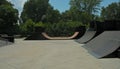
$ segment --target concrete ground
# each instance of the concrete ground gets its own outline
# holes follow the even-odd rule
[[[82,47],[83,45],[78,43],[73,40],[54,40],[36,41],[24,41],[21,39],[16,39],[16,40],[15,44],[10,45],[2,47],[0,47],[0,69],[120,69],[120,59],[116,58],[108,58],[98,59],[94,57],[87,52],[87,50]]]

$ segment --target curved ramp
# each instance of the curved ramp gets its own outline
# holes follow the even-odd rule
[[[81,43],[85,43],[89,41],[95,36],[96,32],[97,31],[88,31],[90,30],[86,31],[85,33],[80,39],[76,40],[77,42]]]
[[[89,53],[96,57],[97,58],[101,58],[106,56],[112,53],[120,47],[120,31],[106,31],[104,32],[98,36],[96,37],[84,46],[83,47],[87,49]]]
[[[42,34],[46,39],[55,40],[63,40],[72,39],[78,36],[79,34],[79,32],[75,32],[72,36],[68,37],[50,37],[47,33],[43,32]]]
[[[90,28],[88,28],[88,31],[87,29],[85,33],[80,39],[76,40],[76,41],[80,43],[86,43],[93,39],[93,38],[97,36],[103,32],[102,26],[102,22],[96,21],[94,21],[90,23]]]

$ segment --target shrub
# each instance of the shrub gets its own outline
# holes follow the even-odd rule
[[[81,22],[58,22],[60,23],[56,23],[50,24],[51,23],[46,24],[46,30],[45,31],[51,36],[57,36],[55,37],[60,36],[68,36],[72,35],[75,31],[75,28],[83,25],[82,24]]]
[[[34,32],[34,29],[35,23],[30,19],[28,19],[25,23],[20,25],[21,33],[23,35],[32,34],[30,33]]]

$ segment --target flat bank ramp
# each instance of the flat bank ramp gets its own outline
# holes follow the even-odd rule
[[[2,38],[0,38],[0,47],[12,44],[12,43]]]
[[[112,53],[120,47],[120,31],[106,31],[104,32],[90,41],[90,42],[83,46],[84,48],[88,50],[88,52],[97,58],[101,58],[106,56]]]
[[[76,40],[77,42],[81,43],[85,43],[92,39],[95,35],[96,33],[96,31],[86,31],[85,33],[80,39]]]

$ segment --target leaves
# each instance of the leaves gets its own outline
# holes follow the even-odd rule
[[[11,34],[15,33],[15,26],[17,26],[18,14],[18,10],[14,8],[13,8],[12,4],[6,1],[7,0],[4,0],[0,1],[1,6],[0,4],[0,33],[5,33],[3,34],[7,33],[5,34]]]
[[[87,13],[91,14],[97,12],[98,12],[99,6],[102,0],[71,0],[70,3],[70,5],[73,7],[77,7],[75,8],[79,9],[79,11],[87,12]]]
[[[60,23],[48,24],[47,24],[46,28],[46,32],[51,36],[68,36],[72,35],[75,31],[76,27],[82,26],[82,23],[80,22],[58,22]]]
[[[21,17],[24,23],[27,19],[31,19],[35,22],[37,22],[41,21],[43,15],[45,15],[47,11],[47,9],[49,5],[48,0],[29,0],[24,4],[23,13],[22,11]]]
[[[106,7],[103,7],[102,10],[101,15],[102,19],[103,19],[106,20],[104,19],[110,20],[111,19],[116,20],[114,19],[119,20],[120,20],[120,2],[116,3],[117,2],[113,3],[112,3]]]
[[[20,25],[21,32],[24,34],[29,34],[33,32],[34,32],[34,28],[35,24],[31,19],[28,19],[25,23]]]

